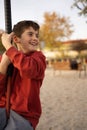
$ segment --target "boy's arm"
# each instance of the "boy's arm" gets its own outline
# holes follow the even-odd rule
[[[5,89],[6,77],[6,75],[3,75],[1,72],[0,74],[0,97],[2,95]]]
[[[15,67],[18,68],[19,72],[20,71],[21,76],[25,76],[24,75],[28,77],[29,78],[42,79],[44,76],[44,72],[46,68],[46,64],[45,57],[41,52],[34,51],[36,52],[30,52],[32,53],[28,55],[24,54],[16,49],[15,47],[13,47],[9,48],[6,52],[7,56],[8,56]]]
[[[10,64],[10,60],[9,59],[6,55],[5,52],[2,56],[1,58],[0,56],[0,96],[2,96],[5,90],[6,76],[7,69],[9,64]]]
[[[10,60],[6,54],[4,53],[2,56],[2,58],[0,64],[0,73],[2,74],[6,74],[9,63],[10,65]]]

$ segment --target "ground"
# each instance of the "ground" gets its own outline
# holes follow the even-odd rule
[[[85,76],[84,72],[82,72],[80,78],[79,76],[79,72],[77,71],[70,71],[72,70],[66,71],[56,71],[56,73],[51,69],[47,69],[46,71],[45,78],[43,84],[41,88],[41,93],[40,97],[41,97],[42,110],[42,115],[39,123],[36,130],[87,130],[87,76]]]

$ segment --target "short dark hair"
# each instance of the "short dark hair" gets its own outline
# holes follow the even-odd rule
[[[40,27],[39,24],[33,21],[29,20],[25,20],[18,22],[15,26],[14,24],[13,31],[18,37],[21,37],[21,34],[26,30],[24,29],[29,29],[27,28],[32,27],[36,32],[38,29],[38,32]]]

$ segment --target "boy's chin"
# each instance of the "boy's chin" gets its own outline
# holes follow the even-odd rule
[[[33,47],[29,48],[30,51],[36,51],[38,48],[38,46]]]
[[[38,49],[28,49],[30,50],[26,51],[26,53],[33,52],[37,50]]]
[[[26,49],[25,48],[24,53],[26,53],[33,52],[39,49],[37,48],[39,47],[30,47]]]

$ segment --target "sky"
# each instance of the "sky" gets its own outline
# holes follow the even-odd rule
[[[47,12],[55,12],[61,16],[67,17],[71,18],[70,19],[71,24],[73,24],[73,28],[74,32],[70,38],[70,40],[79,39],[87,39],[87,27],[86,18],[83,17],[78,15],[78,12],[79,10],[75,8],[73,9],[71,9],[72,3],[73,5],[74,0],[11,0],[11,12],[12,26],[21,20],[33,20],[39,23],[40,25],[44,23],[44,13]],[[5,19],[4,4],[4,0],[0,0],[0,29],[6,30],[5,29]]]

